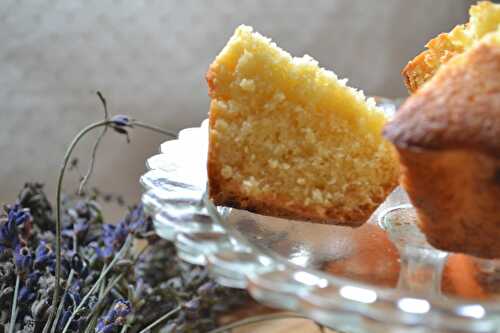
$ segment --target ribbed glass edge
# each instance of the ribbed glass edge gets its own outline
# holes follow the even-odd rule
[[[500,304],[492,302],[468,303],[453,299],[426,298],[409,293],[365,285],[316,271],[302,268],[248,242],[243,235],[229,225],[227,219],[230,209],[215,207],[206,195],[205,186],[193,184],[187,174],[185,179],[179,178],[175,162],[176,154],[167,154],[162,148],[162,153],[151,158],[146,163],[149,170],[140,179],[145,190],[142,199],[148,213],[152,214],[158,235],[175,243],[180,257],[193,264],[207,265],[211,273],[218,282],[228,287],[247,288],[254,298],[265,304],[301,313],[325,325],[350,332],[395,332],[402,328],[430,329],[434,332],[497,332],[500,327]],[[198,130],[202,133],[207,130],[206,120],[201,128],[191,128],[181,131],[177,140],[182,144]],[[195,153],[185,149],[183,153]],[[190,134],[183,138],[183,132]]]

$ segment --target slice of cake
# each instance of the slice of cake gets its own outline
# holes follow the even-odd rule
[[[385,134],[397,147],[402,165],[402,183],[417,210],[420,227],[431,244],[440,249],[488,258],[500,258],[500,46],[500,30],[486,35],[470,49],[452,59],[440,68],[433,77],[406,101],[398,111],[395,117],[385,128]]]
[[[382,110],[376,107],[373,99],[366,99],[362,92],[349,87],[332,72],[322,69],[311,57],[294,58],[248,26],[240,26],[210,67],[206,76],[211,99],[208,165],[209,195],[216,204],[246,209],[260,214],[319,222],[355,226],[362,224],[398,183],[398,163],[391,145],[380,133],[387,119]]]
[[[435,74],[438,68],[455,56],[468,50],[486,34],[500,29],[500,4],[494,4],[488,1],[482,1],[470,8],[470,19],[468,23],[464,25],[458,25],[450,33],[443,33],[428,42],[426,46],[427,50],[421,53],[407,64],[402,73],[405,79],[405,83],[410,92],[414,92]]]

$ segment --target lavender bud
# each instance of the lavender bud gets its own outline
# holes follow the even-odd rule
[[[94,296],[93,296],[89,297],[89,298],[87,302],[89,308],[93,308],[97,303],[98,301],[98,297]]]
[[[24,247],[18,246],[16,249],[14,256],[15,257],[15,261],[16,269],[18,273],[27,273],[31,270],[33,261],[33,258],[30,250],[28,247]]]
[[[81,200],[76,203],[74,208],[79,218],[90,219],[91,217],[90,209],[89,208],[86,202],[82,200]]]
[[[125,127],[130,125],[130,119],[128,116],[124,115],[116,115],[111,118],[111,122],[112,122],[114,126]]]
[[[114,302],[114,304],[104,317],[101,317],[97,324],[95,332],[98,333],[109,333],[114,332],[114,328],[120,327],[124,325],[126,321],[126,317],[131,313],[132,309],[129,300],[121,299]]]
[[[119,317],[126,317],[131,311],[131,305],[129,301],[127,300],[121,299],[123,300],[118,300],[113,307],[113,310],[116,311],[116,315]]]
[[[115,326],[113,323],[107,324],[102,320],[100,320],[97,325],[95,331],[97,333],[113,333],[115,330]]]
[[[195,319],[197,316],[198,312],[200,309],[200,300],[197,298],[195,298],[185,303],[184,306],[186,314],[186,317],[189,319]]]
[[[36,292],[25,286],[21,288],[18,295],[18,302],[21,303],[28,303],[33,301],[36,297]]]
[[[209,295],[207,294],[212,294],[215,290],[216,286],[217,286],[215,282],[211,281],[208,281],[200,286],[197,290],[197,293],[202,296]]]
[[[46,267],[50,265],[51,263],[55,261],[55,255],[50,247],[46,242],[42,241],[41,241],[37,248],[36,247],[35,254],[34,267],[37,269],[41,269]]]
[[[14,222],[16,226],[19,226],[24,223],[31,219],[31,216],[28,209],[22,209],[22,208],[18,203],[11,208],[8,211],[8,220]]]
[[[198,298],[195,298],[185,303],[184,306],[186,309],[191,311],[193,310],[197,310],[199,308],[200,304],[200,302]]]
[[[72,256],[71,261],[71,267],[80,277],[85,278],[88,274],[88,267],[86,262],[81,258],[79,254],[76,253]]]
[[[7,220],[2,222],[0,225],[0,244],[4,248],[8,247],[14,249],[19,243],[19,236],[18,227],[22,225],[22,224],[31,220],[31,216],[27,209],[22,209],[20,205],[17,204],[11,207],[7,207],[8,216]]]

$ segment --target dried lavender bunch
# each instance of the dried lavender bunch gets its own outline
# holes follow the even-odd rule
[[[105,98],[97,92],[104,108],[104,120],[88,125],[77,134],[65,153],[57,184],[55,217],[41,184],[27,183],[15,203],[4,207],[4,214],[0,213],[0,329],[0,333],[29,332],[86,332],[106,333],[119,332],[204,332],[215,327],[216,315],[248,300],[246,292],[224,288],[209,279],[205,269],[178,261],[171,243],[159,241],[152,231],[151,217],[145,216],[142,206],[132,207],[124,219],[117,224],[104,223],[97,199],[101,195],[96,190],[92,196],[86,195],[85,186],[93,170],[97,149],[108,128],[129,138],[128,129],[138,127],[171,136],[176,134],[121,115],[109,117]],[[81,181],[76,200],[63,199],[62,188],[65,172],[76,166],[76,158],[70,161],[73,150],[84,136],[98,128],[103,128],[93,147],[89,168]],[[210,331],[219,332],[248,323],[274,319],[275,316],[250,318]],[[134,254],[130,247],[139,240],[144,240],[146,253]],[[123,206],[123,200],[118,196],[117,202]],[[285,314],[277,317],[284,318],[291,316]]]
[[[222,287],[210,279],[205,268],[184,263],[177,258],[173,243],[158,239],[152,231],[152,219],[145,214],[141,205],[130,208],[124,218],[116,224],[104,223],[99,202],[88,196],[71,198],[64,201],[62,220],[62,296],[60,304],[53,306],[51,302],[55,284],[55,255],[53,251],[55,240],[52,209],[40,183],[26,183],[14,204],[5,206],[0,218],[0,323],[3,327],[3,332],[8,332],[16,284],[19,279],[14,332],[42,332],[51,311],[57,311],[52,332],[62,332],[67,326],[67,332],[97,332],[101,333],[120,332],[125,326],[128,332],[139,332],[169,311],[180,309],[149,331],[159,333],[162,329],[173,332],[205,332],[215,327],[218,314],[247,300],[245,292]],[[100,283],[94,294],[83,302],[84,298],[96,284],[104,269],[109,266],[115,256],[127,243],[127,239],[131,239],[130,243],[142,243],[140,253],[128,249]],[[67,321],[73,316],[71,323]]]
[[[242,302],[246,295],[240,291],[232,292],[217,285],[209,279],[204,269],[177,261],[172,243],[158,240],[153,231],[151,218],[145,215],[142,206],[131,207],[123,220],[115,224],[104,223],[97,198],[109,201],[109,196],[93,191],[86,195],[85,186],[93,170],[97,148],[108,128],[127,137],[129,128],[140,127],[168,135],[176,134],[120,115],[109,118],[106,101],[102,95],[97,93],[104,107],[104,120],[87,126],[76,135],[66,151],[58,179],[55,215],[40,183],[27,183],[13,205],[6,205],[0,217],[0,323],[1,333],[28,332],[95,332],[100,333],[123,332],[157,332],[167,325],[167,331],[188,332],[202,332],[214,327],[217,313]],[[66,170],[77,167],[77,159],[70,160],[74,148],[86,134],[98,128],[102,130],[93,148],[89,168],[80,185],[77,196],[63,198],[62,186]],[[139,253],[131,250],[132,246],[141,240],[143,248]],[[117,199],[118,204],[123,204],[123,200]],[[218,303],[223,297],[224,303]]]

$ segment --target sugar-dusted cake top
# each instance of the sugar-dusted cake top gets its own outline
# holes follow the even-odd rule
[[[242,85],[248,88],[252,75],[261,80],[261,84],[277,85],[289,97],[296,95],[300,98],[305,99],[309,98],[308,103],[325,102],[333,99],[346,104],[344,108],[339,108],[336,112],[345,113],[345,116],[358,121],[365,121],[369,117],[373,127],[380,129],[387,119],[383,111],[377,107],[373,98],[366,98],[362,90],[357,89],[347,86],[348,79],[341,79],[332,71],[320,67],[317,61],[308,55],[300,57],[293,57],[287,52],[280,48],[269,38],[262,36],[259,32],[254,32],[251,26],[242,25],[237,28],[227,44],[217,57],[214,63],[225,67],[218,70],[219,80],[224,80],[225,76],[222,70],[226,70],[243,80]],[[254,68],[244,65],[255,56],[259,62],[267,64],[268,68]],[[281,80],[285,74],[287,76],[286,80]],[[268,75],[274,73],[278,75]],[[257,71],[261,71],[260,75]]]

